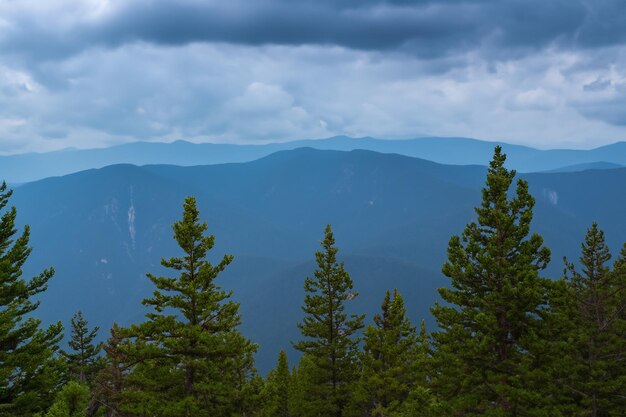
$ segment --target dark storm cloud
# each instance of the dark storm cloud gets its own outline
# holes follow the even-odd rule
[[[139,139],[161,141],[180,139],[239,143],[333,136],[338,134],[404,138],[418,135],[468,136],[548,147],[567,145],[588,147],[626,138],[626,49],[626,0],[174,0],[0,0],[0,153],[78,147],[105,146]]]
[[[27,13],[12,16],[13,27],[0,38],[0,45],[15,52],[31,52],[41,58],[68,55],[87,47],[100,46],[114,47],[137,41],[168,45],[181,45],[196,42],[222,42],[252,45],[274,44],[283,45],[332,45],[365,50],[380,50],[399,49],[423,56],[441,56],[453,51],[478,49],[497,54],[510,54],[552,46],[569,48],[611,45],[624,41],[626,34],[626,1],[528,0],[485,1],[337,0],[305,0],[203,1],[143,0],[113,4],[102,16],[94,18],[51,19]]]

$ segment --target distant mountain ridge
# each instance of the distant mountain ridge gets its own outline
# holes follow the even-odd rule
[[[597,161],[599,162],[594,162],[578,164],[566,166],[560,168],[544,171],[548,173],[563,172],[575,172],[596,169],[611,169],[622,168],[625,166],[617,164],[603,161]]]
[[[81,308],[91,322],[105,329],[114,321],[124,324],[143,320],[144,310],[139,301],[153,290],[144,273],[163,273],[158,260],[179,254],[172,238],[171,224],[179,218],[184,196],[195,195],[202,216],[217,239],[213,258],[229,253],[236,257],[218,283],[234,291],[235,299],[241,303],[244,333],[260,344],[259,369],[267,371],[280,347],[288,348],[297,334],[304,277],[314,270],[314,255],[326,224],[332,223],[340,253],[360,295],[352,308],[370,314],[379,306],[385,289],[397,287],[404,295],[412,319],[426,318],[432,326],[428,309],[437,298],[436,288],[447,283],[440,272],[450,235],[461,233],[465,224],[473,219],[485,177],[485,166],[444,165],[412,157],[359,150],[347,152],[305,148],[279,152],[251,162],[185,167],[166,165],[137,166],[122,164],[29,183],[17,188],[11,201],[18,209],[18,222],[31,224],[33,250],[25,272],[29,276],[53,264],[57,270],[39,310],[46,320],[68,319]],[[533,228],[543,235],[553,254],[548,275],[558,277],[562,271],[562,256],[577,259],[585,229],[596,220],[607,233],[607,242],[615,253],[626,239],[626,168],[572,172],[525,174],[536,201]]]
[[[108,148],[83,150],[69,149],[47,153],[33,153],[17,155],[0,156],[0,178],[15,184],[116,164],[127,163],[136,165],[163,164],[186,166],[217,164],[235,162],[249,162],[279,151],[308,147],[323,150],[335,150],[348,151],[358,149],[369,150],[382,153],[392,153],[424,159],[444,164],[465,165],[483,165],[489,160],[495,145],[500,144],[509,156],[509,166],[521,172],[535,172],[570,168],[603,162],[626,167],[626,142],[620,142],[590,150],[540,150],[523,146],[465,138],[440,138],[430,137],[402,140],[384,140],[372,138],[353,138],[339,136],[325,139],[254,145],[210,144],[212,143],[194,144],[183,140],[170,143],[140,142],[119,145]],[[597,168],[607,169],[608,165],[598,165]]]

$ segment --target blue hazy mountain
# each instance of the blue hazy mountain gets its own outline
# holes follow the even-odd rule
[[[67,320],[80,308],[91,322],[107,329],[113,321],[125,324],[142,320],[144,312],[140,302],[153,288],[144,273],[164,273],[158,260],[180,254],[172,238],[171,224],[180,217],[183,197],[195,194],[202,216],[217,239],[212,255],[215,259],[228,252],[236,258],[220,280],[220,285],[234,290],[234,296],[241,304],[244,332],[262,346],[257,360],[262,371],[272,365],[279,348],[288,346],[298,335],[303,279],[315,269],[313,260],[326,223],[332,223],[340,253],[360,295],[352,308],[371,314],[378,309],[386,288],[396,287],[404,293],[412,319],[430,318],[428,310],[437,297],[435,289],[447,282],[440,272],[450,235],[460,233],[466,223],[474,218],[473,207],[479,203],[486,167],[445,165],[410,157],[359,150],[349,152],[306,149],[279,152],[252,162],[186,167],[166,165],[116,165],[33,182],[16,188],[12,203],[18,207],[18,221],[31,225],[34,250],[27,265],[29,275],[53,264],[57,272],[42,300],[40,312],[47,320]],[[626,168],[618,169],[526,174],[536,201],[534,225],[553,252],[549,275],[560,276],[563,255],[576,259],[585,230],[595,220],[606,230],[608,243],[616,252],[626,238]]]
[[[405,140],[385,140],[370,138],[352,138],[340,136],[326,139],[252,145],[208,144],[194,144],[183,141],[168,143],[139,142],[98,149],[83,150],[71,149],[47,153],[35,153],[6,156],[0,156],[0,177],[11,183],[22,183],[53,176],[59,176],[88,169],[123,163],[138,165],[155,164],[168,164],[188,166],[252,161],[278,151],[309,147],[324,150],[348,150],[360,149],[411,156],[446,164],[484,164],[490,157],[496,143],[464,138],[436,138],[430,137]],[[523,146],[500,143],[509,157],[509,166],[521,172],[534,172],[552,170],[568,167],[572,170],[584,170],[587,165],[602,162],[596,168],[607,168],[626,165],[626,142],[619,142],[614,144],[590,150],[540,150]]]
[[[622,168],[625,166],[617,164],[603,161],[594,162],[578,164],[566,166],[560,168],[544,171],[545,172],[575,172],[588,170],[599,169],[611,169]]]

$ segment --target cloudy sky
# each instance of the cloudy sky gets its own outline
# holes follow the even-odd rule
[[[98,147],[138,140],[169,141],[181,138],[197,142],[258,143],[339,135],[403,138],[423,136],[463,136],[525,144],[543,148],[565,147],[588,148],[626,139],[626,1],[615,0],[195,0],[0,0],[0,154],[78,147]]]

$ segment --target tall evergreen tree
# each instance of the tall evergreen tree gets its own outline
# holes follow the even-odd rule
[[[89,330],[87,321],[80,310],[71,318],[71,338],[68,343],[71,350],[70,352],[62,351],[63,356],[67,359],[70,376],[76,381],[80,383],[91,383],[99,365],[99,355],[101,348],[101,344],[94,342],[100,327],[97,326]]]
[[[387,290],[382,306],[381,314],[374,315],[374,324],[367,327],[364,334],[364,340],[361,375],[357,390],[359,415],[370,416],[388,416],[400,410],[404,402],[408,397],[411,390],[416,386],[419,373],[418,354],[419,345],[416,330],[406,315],[406,311],[402,297],[395,289],[392,296]]]
[[[184,253],[182,257],[176,257],[161,261],[162,265],[178,273],[178,277],[159,277],[151,274],[147,275],[157,288],[152,297],[144,300],[144,304],[153,308],[153,312],[147,314],[147,321],[139,325],[135,325],[124,334],[135,341],[128,353],[131,359],[140,361],[128,378],[128,388],[123,391],[123,409],[132,414],[142,416],[204,416],[235,415],[240,414],[242,382],[252,370],[252,354],[257,348],[236,329],[240,323],[239,304],[230,300],[231,292],[224,291],[215,283],[215,279],[232,261],[233,257],[227,254],[217,265],[213,265],[206,259],[207,253],[214,246],[214,237],[204,235],[208,225],[200,221],[195,199],[189,196],[184,202],[183,219],[173,224],[174,238]]]
[[[315,383],[315,391],[310,393],[306,400],[315,405],[310,408],[317,411],[315,415],[341,417],[350,395],[348,386],[356,380],[356,365],[359,339],[355,335],[363,326],[364,315],[347,315],[345,308],[346,302],[353,299],[357,294],[352,291],[353,283],[343,264],[338,262],[336,257],[338,250],[335,246],[335,241],[330,225],[327,225],[321,251],[316,252],[317,267],[313,278],[307,276],[304,287],[306,292],[303,309],[305,316],[298,326],[304,339],[294,344],[295,348],[306,354],[311,360],[315,368],[313,375]]]
[[[27,280],[22,277],[22,268],[31,252],[29,245],[30,229],[27,225],[18,237],[15,224],[16,216],[16,207],[5,210],[12,192],[7,190],[7,185],[3,182],[0,186],[0,230],[0,416],[30,416],[36,412],[44,411],[51,403],[61,377],[58,361],[53,356],[61,337],[62,327],[60,322],[43,329],[40,321],[32,316],[39,303],[32,300],[34,296],[46,290],[48,281],[55,274],[52,268],[45,270],[37,276]]]
[[[540,341],[537,336],[548,301],[549,280],[539,278],[539,272],[545,268],[550,258],[550,251],[543,246],[543,240],[537,233],[529,236],[534,198],[529,194],[527,182],[519,178],[514,196],[509,197],[509,190],[516,172],[507,170],[504,165],[506,157],[498,145],[489,167],[480,207],[476,208],[477,221],[469,223],[461,236],[452,236],[448,248],[448,259],[441,271],[450,279],[450,287],[440,288],[439,292],[446,304],[437,304],[431,309],[441,329],[433,334],[439,372],[434,381],[438,394],[446,400],[450,414],[469,416],[516,416],[545,414],[544,399],[534,383]]]
[[[568,353],[564,362],[567,368],[566,388],[574,399],[578,409],[578,414],[594,417],[607,416],[620,416],[626,409],[626,376],[623,372],[626,368],[626,322],[623,315],[626,308],[626,290],[621,269],[621,258],[617,261],[613,272],[608,263],[611,257],[609,249],[605,243],[604,234],[594,222],[586,235],[582,247],[582,253],[579,260],[581,272],[577,270],[574,264],[565,259],[569,306],[567,313],[570,325],[569,330],[566,334]]]
[[[123,331],[118,325],[114,323],[110,330],[110,337],[102,347],[105,353],[104,361],[103,365],[94,378],[90,401],[87,413],[87,417],[92,417],[102,408],[104,417],[120,417],[124,415],[121,411],[121,398],[123,389],[129,372],[135,364],[132,362],[127,353],[129,350],[128,345],[130,341],[122,338],[121,334]]]

